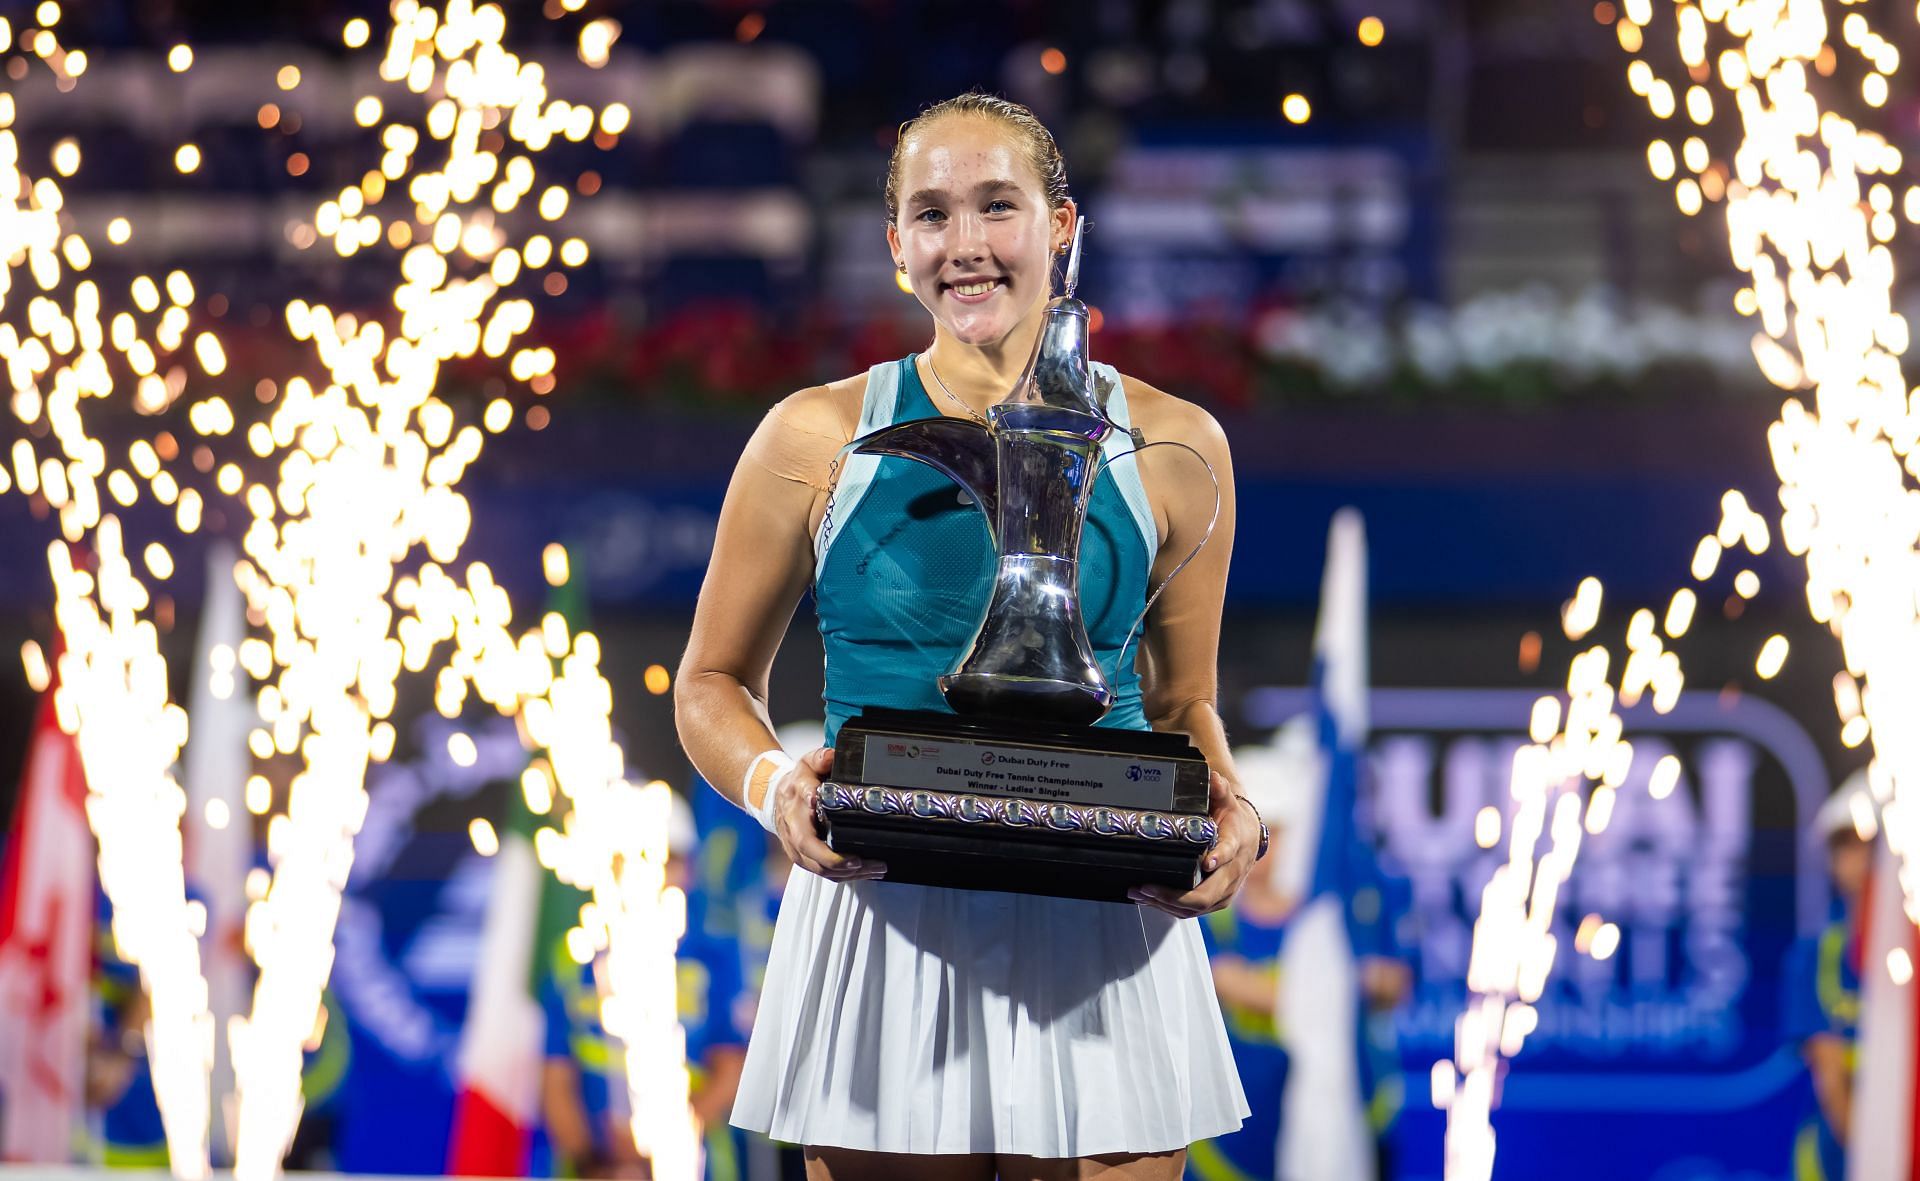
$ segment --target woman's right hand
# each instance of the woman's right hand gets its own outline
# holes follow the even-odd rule
[[[878,879],[887,872],[886,864],[843,855],[832,850],[821,837],[816,820],[817,793],[823,778],[831,772],[834,755],[832,748],[821,747],[804,756],[773,783],[775,833],[791,860],[798,866],[835,881]]]

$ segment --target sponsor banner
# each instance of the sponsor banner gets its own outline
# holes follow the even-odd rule
[[[1783,1041],[1781,965],[1796,936],[1817,932],[1829,911],[1824,855],[1806,824],[1828,792],[1829,776],[1811,739],[1789,714],[1754,696],[1688,692],[1666,716],[1641,707],[1623,714],[1634,758],[1608,826],[1584,837],[1574,873],[1560,893],[1554,924],[1560,950],[1538,1009],[1539,1025],[1505,1076],[1496,1117],[1500,1176],[1606,1181],[1627,1177],[1695,1181],[1778,1176],[1790,1160],[1790,1140],[1808,1098],[1797,1048]],[[1476,816],[1490,806],[1511,820],[1510,771],[1537,689],[1384,689],[1371,694],[1373,729],[1365,764],[1360,819],[1385,867],[1409,883],[1411,904],[1398,923],[1413,971],[1413,995],[1396,1016],[1408,1101],[1398,1132],[1404,1181],[1439,1177],[1444,1115],[1430,1107],[1429,1069],[1452,1051],[1480,894],[1507,848],[1480,849],[1474,837]],[[1247,712],[1264,726],[1309,711],[1305,689],[1255,690]],[[1619,925],[1619,950],[1603,961],[1574,951],[1574,931],[1590,913]],[[1650,772],[1665,755],[1678,756],[1684,772],[1674,789],[1655,797]]]

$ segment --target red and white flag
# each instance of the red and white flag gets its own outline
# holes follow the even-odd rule
[[[459,1054],[457,1090],[446,1171],[453,1176],[521,1176],[526,1171],[531,1134],[539,1119],[539,1092],[545,1036],[544,1016],[535,991],[543,893],[547,872],[537,862],[528,834],[515,824],[500,835]]]
[[[84,1071],[91,997],[90,980],[96,892],[95,846],[85,813],[87,789],[77,745],[57,724],[53,690],[47,691],[39,709],[0,874],[0,1159],[16,1162],[65,1162],[72,1159],[84,1119]]]
[[[1920,1154],[1915,1151],[1916,1132],[1920,1127],[1920,1087],[1915,1081],[1920,1062],[1915,1034],[1920,1033],[1920,988],[1913,979],[1920,957],[1915,925],[1905,911],[1896,858],[1884,841],[1877,844],[1875,868],[1863,904],[1860,1011],[1857,1033],[1859,1056],[1854,1082],[1847,1155],[1847,1181],[1920,1181]]]

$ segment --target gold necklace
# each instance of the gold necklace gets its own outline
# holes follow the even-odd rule
[[[976,412],[962,400],[955,395],[940,376],[929,352],[925,356],[928,369],[943,393],[971,419],[983,426],[989,425],[988,420]]]

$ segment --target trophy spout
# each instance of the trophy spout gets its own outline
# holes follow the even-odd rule
[[[1050,304],[1028,365],[1003,404],[1038,405],[1092,415],[1104,420],[1104,393],[1095,381],[1090,355],[1090,312],[1086,304],[1069,294],[1055,298]]]
[[[1064,283],[1064,293],[1050,302],[1030,360],[1005,402],[1044,406],[1090,414],[1104,421],[1107,390],[1095,381],[1090,356],[1091,313],[1087,305],[1075,297],[1086,221],[1083,217],[1076,222]]]
[[[922,462],[946,475],[962,488],[984,514],[997,546],[999,538],[998,506],[1000,501],[994,443],[987,428],[972,422],[950,418],[933,418],[908,421],[874,431],[854,441],[852,447],[856,453],[897,456]]]

